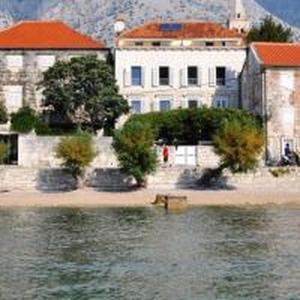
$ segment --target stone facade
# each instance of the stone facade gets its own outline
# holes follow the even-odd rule
[[[0,101],[4,102],[10,114],[23,106],[29,106],[39,111],[42,97],[41,91],[37,89],[37,84],[42,78],[42,74],[48,67],[52,66],[55,62],[61,60],[67,60],[73,57],[81,56],[91,54],[95,54],[101,59],[105,59],[109,51],[105,49],[101,50],[71,50],[6,50],[0,49],[0,66],[1,70],[0,79]]]
[[[18,166],[25,168],[59,168],[61,164],[61,161],[55,157],[55,149],[61,137],[47,136],[37,136],[34,134],[30,134],[28,135],[19,135],[18,142]],[[95,137],[94,140],[95,148],[97,155],[91,165],[94,168],[118,168],[118,162],[116,157],[111,146],[112,138],[108,137]]]
[[[246,56],[246,49],[242,47],[226,47],[222,48],[189,48],[155,49],[116,48],[116,78],[121,92],[128,100],[133,107],[134,101],[140,101],[140,112],[158,111],[163,109],[162,103],[167,101],[170,108],[176,108],[180,107],[185,108],[195,105],[199,106],[203,105],[221,107],[239,107],[240,94],[239,75],[242,69]],[[170,84],[162,87],[159,83],[158,74],[160,65],[169,67],[170,73]],[[141,85],[135,86],[131,84],[131,68],[135,66],[141,67],[142,73],[142,80]],[[187,70],[189,66],[196,66],[198,73],[198,81],[194,84],[188,85]],[[225,68],[225,75],[223,83],[217,82],[217,77],[216,73],[217,67]]]
[[[267,149],[267,160],[270,162],[278,162],[284,152],[284,148],[287,142],[294,151],[300,152],[300,104],[299,100],[300,86],[300,68],[294,67],[264,66],[255,52],[252,47],[250,48],[247,60],[242,73],[242,89],[243,107],[253,113],[262,116],[264,120]]]
[[[72,190],[75,186],[75,182],[68,172],[61,169],[49,168],[25,168],[12,166],[8,167],[0,166],[0,192],[7,191],[34,191],[51,192]],[[269,168],[261,168],[254,172],[234,175],[227,173],[222,179],[214,188],[225,189],[240,189],[252,187],[263,190],[275,188],[284,191],[287,189],[290,191],[299,191],[300,183],[300,168],[290,169],[289,173],[280,177],[276,177],[272,175]],[[176,168],[161,168],[154,174],[148,177],[148,188],[158,190],[180,188],[185,188],[200,189],[205,187],[199,186],[199,180],[203,174],[204,168]],[[124,174],[118,169],[103,168],[101,169],[92,169],[87,175],[87,186],[98,191],[118,191],[127,190],[132,187],[133,180]]]

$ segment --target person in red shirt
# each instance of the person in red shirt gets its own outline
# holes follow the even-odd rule
[[[166,164],[169,160],[169,150],[168,146],[164,145],[162,153],[163,157],[164,164],[165,162]]]

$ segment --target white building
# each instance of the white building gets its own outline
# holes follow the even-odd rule
[[[209,22],[173,22],[151,22],[139,27],[127,31],[123,20],[118,20],[114,26],[118,34],[116,45],[115,55],[116,63],[116,77],[121,93],[129,100],[133,113],[167,110],[180,107],[193,107],[202,105],[222,107],[238,107],[240,103],[240,91],[239,76],[246,58],[246,48],[241,28],[235,29],[226,28],[218,24]],[[236,18],[229,23],[232,28]],[[237,11],[234,15],[240,17]]]

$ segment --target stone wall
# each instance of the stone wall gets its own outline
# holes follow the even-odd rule
[[[20,167],[31,168],[55,168],[60,167],[61,161],[55,157],[55,149],[61,137],[53,136],[38,136],[34,134],[28,134],[26,135],[19,135],[18,151],[19,155],[19,160],[18,164]],[[112,147],[112,137],[94,137],[94,142],[97,155],[91,165],[94,168],[118,168],[118,161]],[[213,146],[209,145],[200,145],[195,146],[196,156],[196,162],[195,166],[208,167],[216,167],[219,162],[219,157],[214,152]],[[170,157],[169,164],[175,167],[176,153],[176,149],[174,146],[170,146]],[[162,147],[157,147],[157,151],[160,162],[163,163],[162,152]]]
[[[73,189],[75,185],[74,179],[65,171],[61,169],[45,168],[46,169],[11,167],[0,167],[0,192],[5,190],[22,191],[35,191],[50,192],[67,191]],[[300,190],[300,168],[291,168],[288,174],[277,177],[272,175],[269,168],[261,168],[255,172],[243,174],[234,175],[227,173],[212,189],[233,189],[240,188],[263,189],[279,189],[293,191]],[[180,188],[185,189],[204,189],[204,187],[199,185],[199,181],[202,177],[205,170],[201,168],[190,168],[162,167],[154,174],[148,178],[148,188],[156,190]],[[107,169],[94,169],[89,172],[87,176],[87,186],[93,188],[97,191],[120,191],[130,189],[135,182],[117,169],[105,168]]]
[[[29,134],[27,135],[19,135],[18,151],[19,155],[19,159],[18,164],[20,167],[31,168],[55,168],[60,167],[61,161],[55,157],[55,149],[61,137],[51,136],[37,136],[34,134]],[[116,157],[111,146],[112,142],[112,137],[95,137],[94,140],[97,155],[91,165],[95,168],[115,168],[119,165]]]

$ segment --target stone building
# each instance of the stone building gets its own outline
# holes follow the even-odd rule
[[[242,24],[240,19],[244,12],[235,11],[230,23],[231,29],[212,22],[189,21],[151,22],[130,30],[126,30],[124,21],[119,19],[115,24],[115,29],[117,33],[115,55],[115,72],[120,91],[128,100],[132,108],[133,113],[137,113],[153,111],[162,111],[180,107],[194,107],[202,105],[221,107],[238,107],[240,103],[240,85],[239,76],[246,58],[246,47],[241,28]],[[244,22],[245,27],[243,31],[247,30],[248,23]],[[243,5],[238,5],[236,9],[241,9]],[[235,23],[239,27],[234,27]]]
[[[23,106],[29,106],[38,110],[41,102],[41,91],[37,90],[37,83],[41,80],[43,72],[58,60],[69,59],[75,56],[80,56],[88,54],[95,54],[101,59],[105,59],[109,51],[101,41],[97,41],[74,30],[63,23],[58,21],[24,21],[0,31],[0,65],[1,69],[0,82],[0,101],[4,102],[10,114]]]
[[[272,43],[253,43],[250,47],[242,74],[242,89],[243,107],[252,112],[263,117],[265,127],[266,149],[267,161],[276,163],[284,152],[287,143],[293,151],[300,151],[300,44]]]

